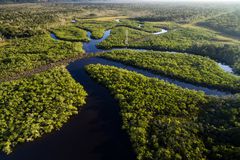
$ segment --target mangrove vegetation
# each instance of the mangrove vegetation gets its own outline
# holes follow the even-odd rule
[[[137,159],[142,160],[150,160],[163,159],[167,160],[178,159],[194,159],[198,160],[207,159],[220,160],[239,159],[240,148],[236,138],[239,134],[240,95],[236,95],[231,97],[221,98],[209,97],[203,93],[181,88],[164,81],[152,78],[148,78],[139,74],[114,67],[97,64],[98,65],[88,65],[86,69],[90,76],[100,83],[107,87],[118,101],[121,111],[120,111],[123,123],[123,128],[129,135],[134,149],[137,154]]]
[[[31,141],[42,136],[43,135],[52,131],[60,129],[64,123],[66,123],[71,116],[78,113],[78,107],[84,105],[87,94],[82,86],[73,79],[66,69],[63,67],[58,67],[39,74],[37,74],[31,77],[9,82],[4,82],[0,83],[0,146],[0,150],[8,154],[12,152],[13,147],[20,143]]]
[[[240,92],[240,77],[234,75],[226,72],[222,69],[219,66],[216,62],[208,58],[200,56],[183,53],[158,52],[150,51],[145,51],[123,50],[114,50],[116,51],[107,52],[100,54],[100,58],[101,57],[122,62],[126,64],[152,71],[159,74],[163,74],[167,76],[184,80],[190,82],[215,87],[221,90],[226,90],[236,92]]]

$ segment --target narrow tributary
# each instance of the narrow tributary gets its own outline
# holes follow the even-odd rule
[[[113,98],[108,90],[89,77],[84,68],[85,65],[98,63],[106,65],[115,66],[139,73],[149,77],[153,77],[161,79],[185,88],[202,91],[209,95],[215,95],[220,96],[230,94],[228,93],[183,82],[163,76],[153,74],[145,70],[134,68],[120,63],[98,58],[87,58],[83,59],[77,60],[68,65],[67,68],[69,72],[76,81],[83,85],[88,94],[87,103],[80,110],[78,115],[72,117],[67,124],[62,127],[60,131],[54,132],[32,142],[17,145],[13,153],[8,156],[0,152],[0,160],[134,160],[135,156],[128,136],[125,131],[121,129],[121,119],[119,111],[119,107],[117,101]],[[105,51],[97,48],[97,44],[108,38],[112,30],[107,30],[105,33],[103,38],[97,40],[91,39],[91,33],[88,31],[88,36],[92,41],[83,44],[83,47],[87,53],[93,53]],[[58,40],[52,32],[51,37]],[[167,33],[165,29],[163,33]]]

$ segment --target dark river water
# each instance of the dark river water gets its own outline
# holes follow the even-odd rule
[[[83,43],[83,49],[84,49],[86,53],[92,53],[101,52],[105,50],[99,49],[97,48],[97,44],[101,42],[110,36],[111,30],[107,30],[106,32],[105,30],[104,36],[100,39],[92,39],[91,36],[91,32],[87,32],[87,34],[90,40],[90,42]]]
[[[69,122],[62,127],[60,131],[54,132],[30,143],[19,144],[15,149],[13,153],[8,156],[4,155],[0,155],[0,160],[134,160],[135,156],[130,143],[128,136],[121,128],[121,118],[119,114],[119,109],[118,104],[112,97],[106,88],[98,84],[88,76],[84,69],[84,66],[91,63],[99,63],[98,59],[94,58],[92,59],[82,59],[69,64],[67,68],[74,79],[83,85],[88,94],[87,103],[82,108],[78,115],[74,116]]]
[[[55,34],[54,33],[50,33],[51,38],[53,38],[55,40],[59,40]]]
[[[98,58],[87,58],[85,59],[77,60],[71,63],[67,67],[68,71],[76,81],[83,85],[88,94],[86,105],[83,106],[78,115],[72,117],[67,124],[64,125],[59,131],[53,132],[34,141],[17,145],[13,153],[8,156],[0,152],[0,160],[132,160],[136,159],[127,134],[121,128],[121,117],[120,117],[118,104],[107,89],[99,84],[88,76],[84,69],[84,66],[90,64],[95,64],[99,63],[101,64],[115,66],[140,73],[149,77],[153,77],[161,79],[185,88],[199,90],[204,92],[209,95],[216,95],[220,96],[230,94],[213,89],[202,87],[151,73],[144,70],[134,68],[120,63]],[[108,37],[111,31],[109,30],[105,32],[103,39],[95,40],[91,39],[91,41],[83,44],[83,47],[87,53],[94,53],[104,51],[95,47],[96,45]],[[56,40],[58,40],[54,34],[49,35]],[[87,36],[91,36],[90,31]]]
[[[82,108],[78,115],[74,116],[69,122],[62,127],[60,131],[54,132],[39,139],[33,142],[21,144],[16,147],[13,153],[8,156],[1,154],[0,156],[0,160],[56,160],[66,160],[70,159],[89,160],[130,160],[135,159],[134,153],[126,133],[121,128],[121,116],[120,118],[118,103],[113,98],[108,90],[89,77],[84,68],[85,65],[92,64],[101,64],[115,66],[140,73],[149,77],[155,77],[176,84],[181,87],[186,88],[204,91],[206,94],[213,95],[226,95],[227,93],[182,82],[166,77],[153,74],[146,71],[125,65],[120,63],[94,57],[92,58],[87,58],[74,61],[67,66],[69,72],[76,81],[83,85],[88,94],[87,103]]]
[[[84,49],[86,53],[94,53],[107,51],[116,50],[125,49],[129,49],[127,48],[114,48],[110,50],[105,50],[97,48],[97,44],[98,44],[106,39],[110,36],[111,32],[111,30],[107,30],[106,32],[105,30],[104,36],[100,39],[92,39],[91,36],[91,32],[89,32],[88,30],[87,35],[90,40],[90,42],[84,42],[83,45],[83,49]],[[226,72],[233,73],[233,68],[228,65],[220,63],[218,63],[219,67],[220,67]],[[153,34],[157,36],[157,35],[164,34],[168,32],[168,30],[162,29],[161,30],[161,31],[153,33]],[[53,39],[58,40],[59,40],[54,33],[51,33],[50,35]],[[144,51],[148,51],[145,49],[135,49],[133,50]],[[175,54],[178,52],[173,52],[169,51],[169,53],[173,53]]]
[[[148,77],[155,78],[169,82],[177,85],[182,87],[183,88],[191,89],[205,92],[205,94],[209,95],[213,95],[222,96],[231,94],[231,93],[220,91],[216,89],[213,89],[196,85],[189,83],[183,82],[169,77],[156,74],[150,72],[142,69],[140,69],[123,64],[119,62],[115,62],[113,61],[100,58],[88,58],[83,61],[87,64],[101,64],[105,65],[114,66],[120,68],[126,69],[127,70],[136,72],[144,75]],[[75,61],[74,63],[81,64],[83,60],[77,60],[79,61]]]

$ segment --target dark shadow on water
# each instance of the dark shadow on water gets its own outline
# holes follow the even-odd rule
[[[158,78],[180,86],[186,88],[203,91],[209,95],[227,95],[228,93],[219,91],[214,89],[210,89],[182,82],[174,79],[150,73],[150,72],[124,65],[120,63],[110,61],[98,58],[81,59],[71,63],[66,67],[74,79],[83,85],[88,94],[87,103],[82,108],[78,115],[72,117],[59,131],[48,134],[43,137],[32,142],[17,145],[13,153],[8,156],[0,152],[0,160],[132,160],[136,159],[128,135],[121,128],[121,118],[119,112],[119,107],[117,103],[106,88],[98,84],[88,76],[83,67],[88,64],[94,64],[98,63],[115,66],[137,72],[145,75],[145,76]],[[104,37],[98,40],[92,40],[88,43],[84,43],[84,49],[88,52],[98,52],[103,50],[96,48],[96,44],[97,44],[107,38],[110,34],[110,30],[105,32]],[[57,38],[54,34],[50,34],[52,38],[57,40]],[[88,32],[88,37],[91,37],[90,32]]]
[[[208,95],[218,96],[222,96],[231,95],[231,93],[218,90],[217,89],[200,86],[196,84],[193,84],[181,81],[176,79],[161,75],[152,73],[146,70],[140,69],[126,65],[122,63],[109,60],[101,58],[90,58],[82,60],[81,60],[78,62],[84,61],[88,62],[85,64],[95,64],[99,63],[100,64],[114,66],[120,68],[126,69],[127,70],[132,71],[145,75],[145,76],[159,79],[163,80],[167,82],[172,83],[183,88],[192,89],[192,90],[201,91]]]
[[[132,160],[136,159],[128,137],[125,131],[121,130],[121,117],[120,117],[118,104],[110,94],[109,90],[98,84],[88,76],[84,69],[84,65],[91,63],[87,58],[70,64],[67,68],[75,80],[81,83],[88,94],[87,103],[78,114],[72,118],[69,122],[62,127],[60,131],[54,132],[39,139],[33,142],[21,144],[16,147],[13,153],[8,156],[1,154],[0,156],[0,160]]]

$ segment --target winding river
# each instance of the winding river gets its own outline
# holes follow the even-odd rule
[[[116,66],[120,68],[123,68],[128,70],[137,72],[149,77],[152,77],[167,81],[168,82],[175,84],[184,88],[191,89],[204,92],[208,95],[213,95],[222,96],[230,94],[232,93],[230,93],[207,87],[204,87],[197,85],[180,81],[173,78],[169,78],[169,77],[151,73],[151,72],[145,70],[139,69],[125,65],[121,63],[114,62],[109,60],[104,60],[100,58],[89,58],[86,60],[88,64],[95,63],[97,62],[98,63],[106,65]],[[119,48],[114,48],[110,50],[106,50],[100,49],[97,48],[97,44],[98,44],[106,39],[110,36],[111,32],[111,30],[107,30],[106,32],[105,30],[104,36],[100,39],[92,39],[91,37],[91,33],[89,32],[87,32],[87,34],[90,40],[90,42],[87,42],[83,43],[83,47],[87,54],[89,53],[93,53],[109,51],[114,50],[119,50]],[[230,67],[229,66],[218,63],[220,67],[224,69],[226,72],[230,72],[232,71]],[[167,30],[162,29],[160,32],[152,33],[156,35],[167,33]],[[138,49],[137,50],[142,51],[146,51],[148,50],[142,49]],[[80,62],[79,61],[75,61],[76,63],[81,63],[81,59]],[[170,53],[177,54],[176,52],[168,52]],[[57,37],[55,36],[51,36],[51,37],[57,40],[57,39],[53,37]]]
[[[154,35],[158,35],[163,34],[169,32],[167,30],[163,29],[161,31],[153,33]]]
[[[113,99],[108,89],[107,89],[88,76],[88,75],[85,71],[84,66],[91,63],[98,63],[99,59],[93,58],[89,59],[85,58],[69,64],[67,68],[74,79],[84,86],[84,88],[88,94],[87,103],[83,106],[78,115],[73,116],[59,131],[51,133],[39,139],[32,142],[20,144],[13,150],[15,151],[8,156],[0,152],[0,160],[132,160],[136,159],[127,134],[121,128],[121,118],[119,115],[119,109],[117,101]]]
[[[111,32],[111,30],[107,30],[106,32],[105,30],[104,36],[100,39],[92,39],[91,36],[91,32],[89,32],[88,30],[87,35],[90,40],[90,42],[84,42],[83,45],[83,49],[84,49],[86,53],[94,53],[107,51],[123,49],[129,49],[127,48],[114,48],[110,50],[105,50],[97,48],[97,44],[98,44],[106,39],[110,36]],[[224,71],[229,73],[233,73],[233,69],[228,65],[220,63],[218,63],[219,67],[221,67]],[[168,30],[162,29],[161,31],[153,33],[154,35],[158,35],[163,34],[168,32]],[[60,40],[54,35],[56,34],[51,33],[50,35],[53,39],[58,40]],[[135,49],[133,50],[144,51],[148,51],[145,49]],[[176,53],[178,52],[174,52],[170,51],[168,53],[178,54]]]
[[[215,95],[222,96],[230,93],[223,92],[213,89],[202,87],[188,83],[183,82],[163,76],[153,74],[147,71],[124,65],[120,63],[94,57],[92,58],[87,58],[74,61],[67,66],[68,71],[76,81],[83,85],[88,94],[86,106],[84,105],[78,115],[72,117],[70,121],[62,127],[60,131],[54,132],[32,142],[20,144],[15,149],[13,153],[8,156],[0,152],[0,160],[73,160],[77,159],[86,160],[132,160],[136,159],[127,134],[121,128],[121,118],[119,115],[119,109],[117,101],[113,99],[110,93],[106,88],[99,84],[91,78],[88,75],[85,71],[84,66],[90,64],[97,64],[97,63],[114,66],[137,72],[149,77],[153,77],[161,79],[185,88],[203,91],[209,95]],[[88,31],[88,37],[92,40],[89,42],[83,44],[83,47],[87,53],[93,53],[105,51],[97,48],[96,45],[107,38],[110,34],[112,30],[107,30],[105,33],[103,38],[96,40],[91,39],[91,33]],[[58,40],[54,34],[49,35],[54,39]]]
[[[107,30],[106,32],[105,30],[104,36],[100,39],[92,39],[91,36],[91,32],[89,32],[88,30],[87,35],[90,40],[91,41],[83,43],[83,49],[84,49],[86,53],[93,53],[102,52],[105,50],[99,49],[97,48],[97,44],[98,44],[103,41],[110,36],[111,30]]]

